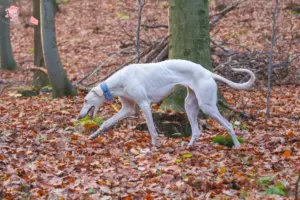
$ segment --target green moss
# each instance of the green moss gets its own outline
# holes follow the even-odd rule
[[[212,142],[215,143],[225,146],[230,147],[230,148],[234,146],[234,144],[232,138],[230,136],[226,136],[226,137],[222,135],[220,135],[212,138]],[[239,137],[237,137],[238,141],[241,143],[245,143],[245,140],[243,138]]]
[[[37,96],[39,93],[39,91],[34,89],[35,88],[28,87],[24,87],[26,88],[22,88],[18,89],[18,93],[22,95],[24,97],[28,97]]]

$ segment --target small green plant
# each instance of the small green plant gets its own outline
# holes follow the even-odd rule
[[[275,185],[271,186],[266,190],[263,193],[270,195],[271,195],[275,194],[284,196],[287,195],[287,191],[286,188],[284,184],[280,182],[277,182]]]
[[[93,128],[102,124],[103,123],[103,119],[98,117],[94,117],[94,119],[92,120],[88,117],[90,116],[87,116],[83,118],[78,121],[75,121],[73,124],[73,126],[77,126],[78,124],[78,122],[84,127],[88,129],[91,128]]]
[[[276,177],[272,175],[268,175],[268,176],[261,177],[257,182],[258,185],[268,185],[272,184],[275,178]]]
[[[215,143],[219,144],[220,145],[226,146],[232,148],[230,147],[234,146],[234,144],[232,138],[230,136],[226,136],[226,137],[222,135],[218,135],[220,136],[216,136],[212,138],[212,142]],[[240,143],[245,143],[245,140],[242,138],[238,136],[237,138]]]

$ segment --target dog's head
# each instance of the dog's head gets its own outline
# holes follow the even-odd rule
[[[84,118],[86,116],[90,113],[89,117],[92,119],[93,119],[99,109],[100,105],[101,107],[105,101],[105,98],[101,89],[98,85],[97,87],[92,88],[90,92],[88,93],[84,99],[84,104],[82,108],[78,117],[78,119]]]

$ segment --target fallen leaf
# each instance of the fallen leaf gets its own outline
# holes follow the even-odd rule
[[[288,159],[286,158],[289,158],[291,155],[291,151],[287,150],[286,151],[285,150],[283,154],[284,158]]]

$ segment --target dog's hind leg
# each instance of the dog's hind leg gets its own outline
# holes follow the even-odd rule
[[[219,111],[216,105],[213,105],[201,104],[200,107],[204,113],[210,116],[216,120],[224,127],[225,127],[228,132],[232,138],[233,139],[234,147],[235,148],[237,149],[240,148],[240,144],[239,141],[238,141],[232,126],[219,112]]]
[[[197,118],[199,111],[198,101],[196,96],[193,90],[189,88],[188,89],[188,93],[186,98],[185,99],[185,109],[191,126],[192,132],[192,136],[188,146],[192,146],[197,139],[199,138],[200,134],[200,130],[198,124]]]
[[[240,144],[235,134],[232,126],[220,113],[216,105],[217,103],[217,85],[215,81],[213,80],[207,80],[205,81],[200,82],[196,85],[198,90],[194,90],[198,100],[198,104],[200,108],[203,112],[219,122],[223,127],[225,127],[228,132],[232,138],[234,143],[234,147],[236,148],[240,148]]]
[[[100,135],[100,134],[104,133],[104,131],[116,123],[129,115],[134,113],[135,104],[134,102],[127,99],[123,97],[120,97],[120,100],[122,104],[122,109],[116,114],[103,123],[99,129],[91,135],[90,134],[89,139],[93,139]]]
[[[151,136],[151,141],[152,145],[156,145],[156,139],[158,135],[158,134],[155,127],[153,119],[150,105],[151,104],[146,101],[145,101],[138,103],[138,104],[143,112],[144,115],[146,119],[149,132]]]

